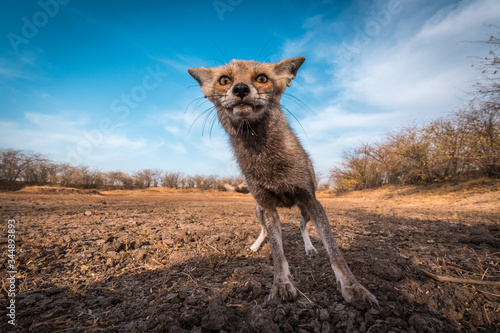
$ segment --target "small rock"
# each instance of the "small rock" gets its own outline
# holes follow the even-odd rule
[[[108,258],[106,262],[106,266],[109,267],[113,267],[114,265],[114,260],[112,258]]]
[[[199,302],[198,298],[195,296],[191,296],[187,297],[185,301],[187,303],[185,304],[192,305],[197,305]]]
[[[170,293],[165,297],[165,301],[168,303],[176,304],[179,303],[180,299],[179,294],[177,293]]]
[[[321,333],[328,333],[332,332],[331,325],[327,322],[323,322],[322,326],[321,327]]]
[[[134,259],[138,261],[142,261],[146,256],[147,255],[147,251],[145,249],[141,249],[139,250],[135,250],[133,255]]]
[[[249,312],[247,317],[247,321],[250,327],[253,332],[279,332],[279,328],[273,321],[269,312],[264,311],[261,307],[255,305]]]
[[[195,326],[199,326],[200,324],[201,319],[199,315],[199,309],[189,308],[184,311],[181,314],[179,318],[179,322],[181,323],[183,327],[188,329],[190,330]]]
[[[376,275],[382,278],[387,281],[395,282],[401,280],[404,276],[404,271],[400,266],[395,264],[390,261],[386,260],[378,260],[380,261],[375,261],[373,265],[373,269]]]
[[[61,255],[65,253],[64,248],[60,247],[55,247],[54,250],[54,254],[57,256]]]
[[[84,215],[87,216],[91,216],[92,214],[93,213],[89,210],[85,211]]]
[[[321,309],[319,313],[319,317],[322,322],[329,321],[330,317],[330,316],[327,309]]]
[[[443,323],[437,319],[425,314],[414,314],[409,318],[408,322],[412,327],[413,325],[418,332],[431,332],[442,331],[443,327]]]
[[[211,331],[220,331],[225,330],[234,331],[234,329],[232,321],[234,320],[233,315],[233,311],[227,307],[224,301],[221,297],[214,297],[209,301],[208,310],[208,314],[203,317],[201,324],[203,329]],[[188,298],[186,301],[190,300]]]

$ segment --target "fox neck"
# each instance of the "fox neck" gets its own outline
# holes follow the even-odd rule
[[[287,130],[291,131],[285,117],[279,105],[270,107],[264,115],[255,121],[242,120],[234,121],[230,120],[223,110],[218,110],[219,119],[222,125],[228,134],[232,145],[236,155],[243,151],[248,151],[254,153],[262,152],[269,144],[280,140],[284,137]]]

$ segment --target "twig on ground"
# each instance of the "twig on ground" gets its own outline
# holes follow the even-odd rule
[[[314,304],[304,293],[297,288],[296,288],[299,293],[303,296],[312,304]]]
[[[142,333],[146,332],[146,331],[150,324],[157,310],[160,300],[162,299],[161,296],[165,288],[167,274],[165,270],[161,288],[158,295],[153,311],[149,316],[149,319],[144,328],[142,332]]]
[[[69,317],[69,315],[66,315],[62,316],[45,321],[44,322],[36,323],[33,321],[32,325],[29,327],[28,332],[32,332],[34,329],[39,327],[42,326],[57,325],[64,324],[67,326],[71,321],[71,319],[69,318],[63,321],[60,319],[64,318]]]
[[[487,285],[496,286],[500,286],[500,281],[490,281],[478,280],[462,278],[456,278],[454,277],[437,275],[426,271],[422,269],[420,269],[421,272],[430,277],[440,282],[450,282],[454,283],[473,284]]]
[[[193,276],[189,274],[184,272],[179,272],[182,274],[187,275],[196,286],[196,287],[204,289],[210,290],[212,289],[213,291],[213,288],[205,286],[199,284]]]
[[[483,275],[480,273],[478,273],[467,270],[462,269],[453,265],[453,264],[448,263],[447,266],[448,267],[450,267],[455,270],[459,272],[464,272],[469,274],[478,275]],[[486,274],[484,277],[493,278],[500,278],[500,276]]]
[[[475,289],[478,291],[485,294],[497,297],[500,297],[500,295],[498,294],[496,294],[488,292],[478,289]]]
[[[220,253],[222,252],[215,247],[205,242],[204,244],[208,246],[213,249],[219,253]]]

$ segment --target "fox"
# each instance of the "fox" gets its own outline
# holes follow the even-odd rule
[[[257,252],[265,239],[269,240],[273,261],[274,277],[268,300],[281,299],[285,301],[294,301],[297,297],[297,291],[290,279],[292,277],[283,247],[281,223],[277,208],[298,206],[301,214],[300,228],[307,255],[313,255],[317,253],[309,237],[306,226],[310,220],[320,237],[328,254],[338,287],[345,301],[359,308],[370,306],[378,306],[377,298],[358,282],[348,266],[333,236],[333,232],[324,209],[316,197],[316,181],[314,169],[310,158],[289,124],[280,103],[282,95],[296,77],[298,71],[306,57],[293,57],[274,63],[235,59],[222,66],[189,68],[188,72],[198,83],[203,94],[214,106],[218,119],[228,136],[234,155],[248,186],[249,191],[255,200],[257,220],[261,227],[260,235],[249,249]]]

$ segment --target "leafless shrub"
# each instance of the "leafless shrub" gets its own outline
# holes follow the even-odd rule
[[[170,188],[176,188],[183,187],[185,186],[183,182],[183,173],[181,172],[166,172],[163,174],[162,183],[163,181],[163,186]]]
[[[105,184],[106,186],[115,187],[121,187],[129,189],[134,187],[134,181],[133,177],[121,171],[110,171],[105,174]]]

